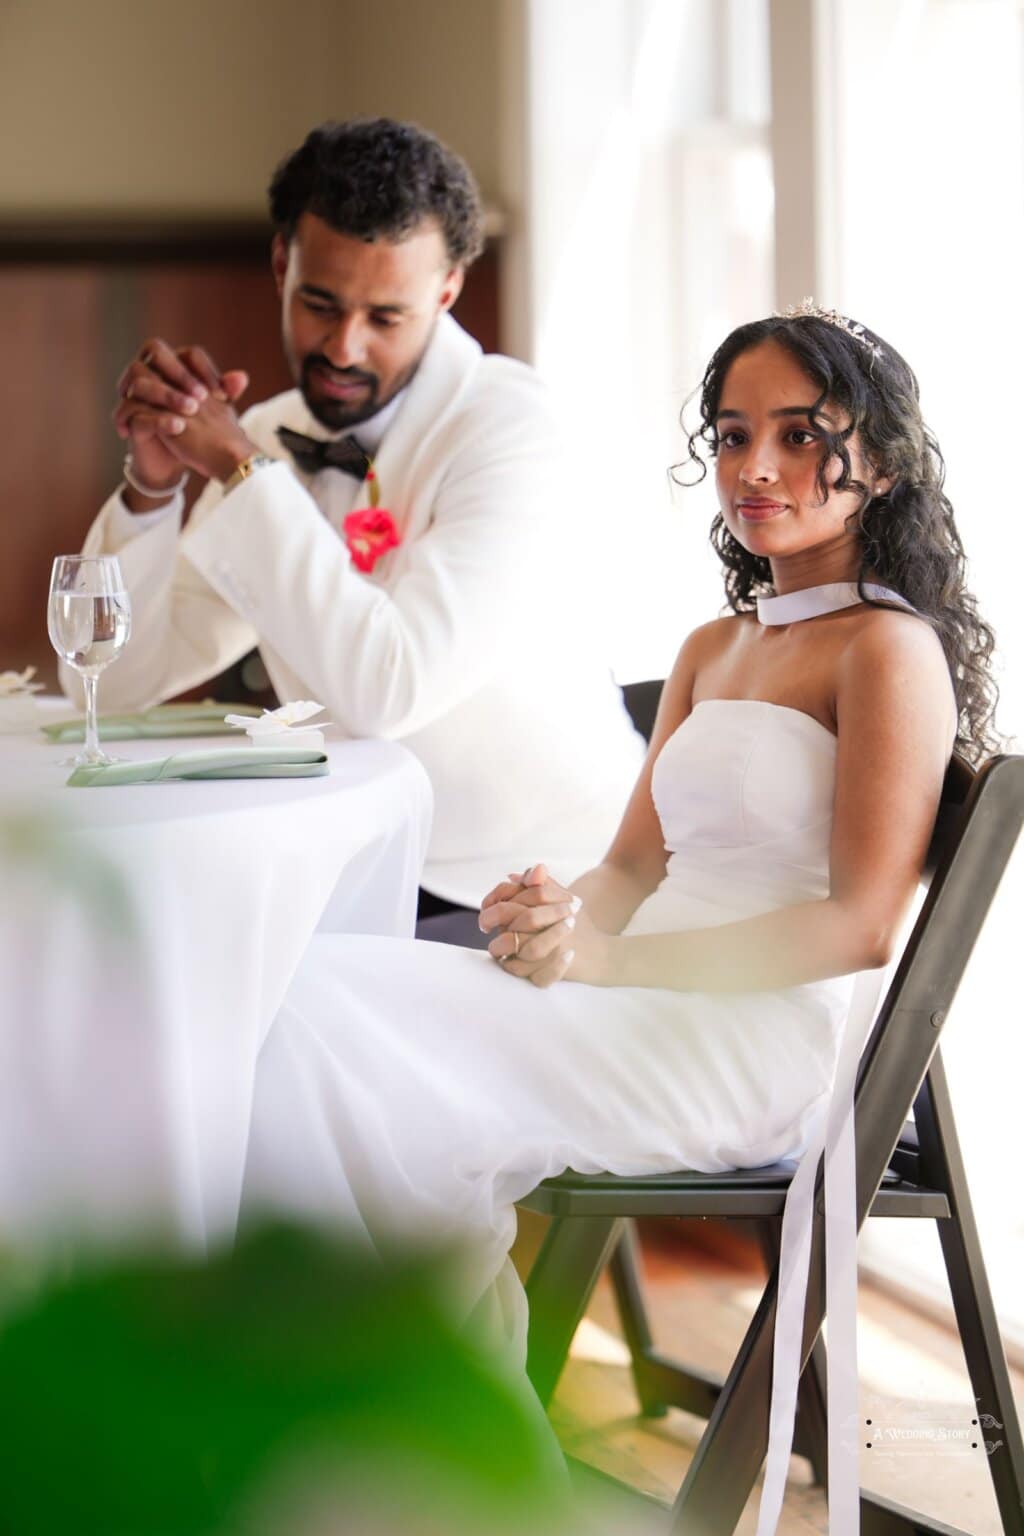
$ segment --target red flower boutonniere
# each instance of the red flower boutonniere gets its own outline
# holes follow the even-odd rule
[[[370,506],[352,512],[344,519],[343,528],[345,540],[357,570],[366,573],[371,572],[379,559],[390,550],[399,546],[401,541],[393,515],[379,505],[380,493],[376,473],[372,466],[366,472]]]

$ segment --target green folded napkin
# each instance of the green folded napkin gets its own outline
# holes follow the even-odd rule
[[[74,769],[67,781],[72,787],[94,787],[138,784],[178,779],[200,779],[267,778],[321,776],[330,772],[325,752],[310,749],[241,747],[216,751],[183,752],[164,758],[82,766]]]
[[[207,700],[196,703],[174,703],[157,706],[138,713],[101,716],[98,723],[100,738],[104,740],[121,740],[143,738],[170,738],[178,736],[235,735],[237,729],[224,723],[228,713],[258,717],[263,713],[261,708],[246,704],[233,704]],[[85,724],[82,718],[53,723],[42,727],[44,733],[53,743],[70,743],[84,740]]]

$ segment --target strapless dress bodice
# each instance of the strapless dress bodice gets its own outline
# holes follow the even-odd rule
[[[668,855],[665,879],[634,915],[627,932],[659,931],[682,926],[709,926],[828,895],[829,857],[835,778],[836,739],[823,724],[797,709],[754,700],[711,700],[698,703],[661,750],[653,771],[652,792]]]

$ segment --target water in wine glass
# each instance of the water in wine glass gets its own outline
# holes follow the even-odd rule
[[[120,655],[130,636],[130,603],[116,556],[58,556],[54,562],[48,606],[48,628],[51,642],[61,659],[83,677],[86,711],[84,750],[71,761],[76,765],[112,762],[99,746],[97,714],[97,683],[100,672]]]
[[[99,595],[87,593],[62,591],[54,594],[51,604],[49,629],[51,641],[59,655],[78,672],[96,674],[117,657],[129,638],[131,625],[129,600],[125,591]]]

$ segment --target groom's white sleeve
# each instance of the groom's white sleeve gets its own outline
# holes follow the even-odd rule
[[[182,536],[180,502],[135,535],[118,497],[112,497],[89,532],[87,551],[117,553],[133,604],[132,642],[102,680],[105,709],[143,708],[213,677],[258,643],[277,656],[349,735],[403,737],[447,713],[503,666],[515,667],[517,635],[527,624],[552,622],[548,592],[571,578],[568,506],[562,494],[557,435],[532,375],[475,392],[471,406],[447,417],[423,458],[430,517],[424,529],[422,516],[404,547],[390,558],[401,561],[399,576],[385,588],[356,571],[343,541],[284,461],[261,470],[225,497],[217,484],[207,485]],[[78,693],[77,678],[61,675],[68,693]]]
[[[559,505],[556,439],[553,424],[538,407],[537,385],[531,378],[517,391],[506,382],[492,400],[478,392],[469,411],[444,424],[453,451],[440,456],[429,524],[391,558],[401,561],[400,575],[386,588],[367,580],[353,566],[347,548],[284,463],[263,469],[238,487],[185,534],[181,547],[186,560],[328,709],[329,717],[352,736],[402,737],[425,727],[475,692],[501,666],[515,666],[516,632],[531,624],[550,622],[550,611],[539,595],[549,585],[553,558],[563,571],[565,505]]]

